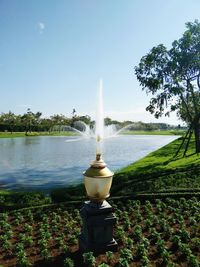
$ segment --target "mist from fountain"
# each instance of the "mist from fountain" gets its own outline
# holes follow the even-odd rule
[[[96,115],[95,126],[92,130],[89,125],[88,125],[82,121],[75,121],[73,126],[74,127],[62,125],[64,126],[54,126],[54,132],[57,127],[57,131],[71,131],[79,134],[80,136],[84,138],[95,138],[96,140],[96,154],[101,153],[103,140],[108,138],[115,137],[119,136],[121,133],[129,128],[135,124],[130,124],[118,130],[117,131],[116,125],[113,124],[105,126],[104,123],[103,99],[103,83],[102,79],[100,79],[99,84],[97,96],[97,102]]]
[[[73,128],[72,126],[64,125],[57,125],[52,128],[52,131],[63,132],[74,132],[81,136],[83,138],[97,138],[97,134],[94,127],[91,129],[89,125],[88,125],[82,121],[77,121]],[[129,130],[130,127],[133,127],[134,124],[130,124],[120,129],[117,129],[115,124],[111,124],[103,127],[103,139],[107,139],[112,137],[116,137],[123,133],[124,131]]]
[[[129,128],[134,126],[136,124],[132,123],[130,124],[126,126],[125,126],[117,131],[116,130],[116,135],[120,135],[120,133],[124,133],[122,132],[129,129]]]

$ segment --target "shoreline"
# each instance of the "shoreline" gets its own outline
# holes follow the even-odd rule
[[[44,136],[78,136],[80,135],[74,132],[50,132],[52,133],[46,132],[34,132],[28,133],[26,136],[25,132],[15,132],[11,133],[7,132],[0,132],[0,138],[20,138],[18,137],[23,138],[35,137]]]
[[[6,132],[0,132],[0,138],[15,138],[22,137],[26,138],[30,137],[47,136],[81,136],[77,133],[75,132],[65,131],[67,132],[61,131],[63,132],[34,132],[28,133],[26,136],[25,132],[12,132],[14,133]],[[182,136],[185,132],[184,130],[168,130],[150,131],[144,131],[140,130],[142,131],[127,131],[129,132],[124,131],[121,135],[178,135]]]

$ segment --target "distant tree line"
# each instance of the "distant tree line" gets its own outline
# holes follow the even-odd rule
[[[13,132],[25,132],[26,136],[29,132],[51,132],[54,128],[54,126],[58,126],[58,130],[60,125],[61,126],[69,126],[73,127],[74,123],[74,122],[79,120],[82,121],[87,124],[91,124],[91,118],[88,116],[77,116],[75,112],[74,111],[70,119],[66,116],[62,114],[55,114],[51,116],[48,118],[42,118],[42,114],[43,113],[39,112],[34,113],[29,109],[27,109],[27,112],[22,115],[17,115],[10,111],[7,113],[1,113],[0,116],[0,132],[8,131],[12,133]]]
[[[135,122],[127,120],[129,121],[126,121],[120,122],[116,120],[112,120],[112,119],[108,117],[103,121],[105,121],[105,125],[116,125],[116,128],[119,129],[123,128],[127,126],[128,126],[127,130],[134,131],[140,130],[149,131],[162,130],[179,129],[184,129],[187,128],[180,125],[180,124],[175,126],[165,123],[145,123],[141,121]]]
[[[93,128],[95,123],[91,118],[91,117],[87,115],[83,116],[78,116],[74,109],[70,118],[62,114],[55,114],[47,118],[43,118],[41,112],[34,113],[29,109],[27,109],[27,112],[21,115],[17,115],[10,111],[7,113],[0,113],[0,132],[4,132],[7,131],[12,133],[15,132],[25,132],[26,136],[30,132],[50,132],[55,130],[53,129],[57,129],[57,132],[61,130],[63,126],[68,126],[77,128],[76,122],[81,121],[83,122],[91,128]],[[117,129],[119,129],[130,125],[128,130],[145,130],[149,131],[154,130],[165,130],[175,128],[180,128],[180,125],[175,127],[165,123],[146,123],[139,121],[140,122],[126,121],[121,122],[116,120],[112,120],[111,118],[107,117],[105,120],[105,125],[115,125]],[[80,128],[79,130],[85,130]]]

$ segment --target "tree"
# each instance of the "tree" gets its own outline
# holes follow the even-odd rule
[[[16,115],[10,111],[7,113],[3,113],[1,116],[1,120],[3,124],[4,124],[6,128],[8,128],[12,135],[12,133],[13,133],[16,122]]]
[[[186,23],[186,30],[183,35],[179,40],[175,40],[172,44],[172,46],[169,50],[162,44],[152,48],[150,52],[145,56],[141,58],[139,65],[135,67],[135,73],[144,91],[145,89],[147,93],[151,93],[153,97],[151,99],[149,104],[146,109],[146,110],[155,115],[156,119],[162,116],[162,115],[169,116],[170,112],[176,111],[180,118],[184,120],[194,131],[196,148],[196,153],[200,153],[200,24],[197,19],[193,23],[191,22]]]
[[[82,121],[83,122],[88,125],[90,125],[91,121],[91,117],[89,115],[86,115],[82,116],[78,116],[78,120]]]
[[[50,117],[50,118],[52,122],[52,126],[58,126],[59,132],[61,131],[62,126],[67,125],[71,124],[70,123],[70,120],[64,115],[63,114],[57,115],[59,114],[54,114],[54,115]]]
[[[25,135],[29,134],[28,133],[28,131],[31,132],[33,123],[34,121],[34,113],[29,109],[31,108],[28,108],[26,113],[21,117],[22,123],[24,124],[25,128]]]

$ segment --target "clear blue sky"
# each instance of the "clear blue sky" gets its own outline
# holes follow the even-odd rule
[[[200,13],[200,0],[194,0],[94,0],[0,0],[0,112],[12,111],[19,114],[24,113],[29,106],[33,112],[40,111],[46,116],[63,113],[69,117],[74,107],[80,115],[86,114],[93,115],[95,110],[96,94],[99,79],[103,78],[104,88],[104,100],[105,114],[119,120],[130,120],[157,121],[153,116],[144,111],[150,97],[142,92],[134,74],[134,66],[138,64],[140,58],[144,55],[155,45],[162,43],[168,46],[176,39],[180,38],[185,29],[185,22],[199,19]],[[170,123],[178,123],[174,115],[169,119],[164,118],[159,120]]]

